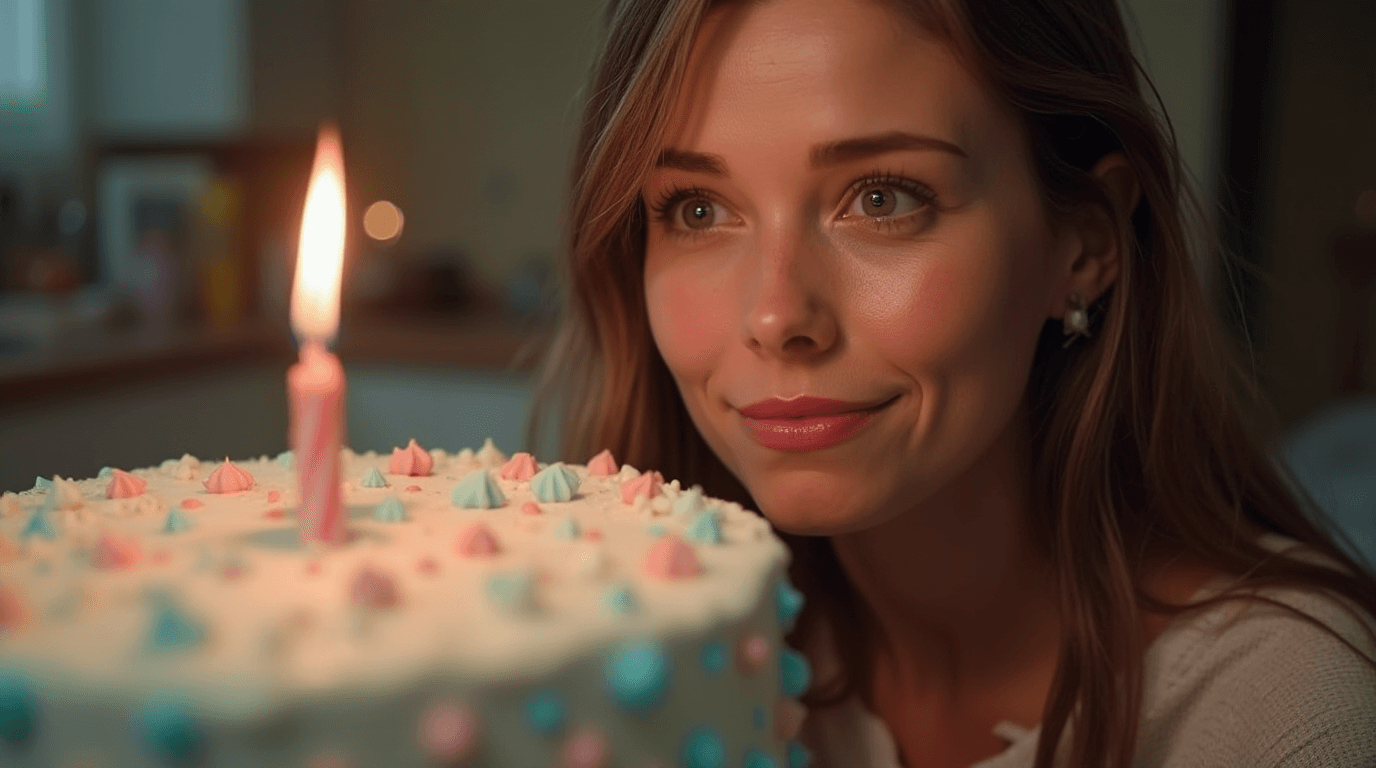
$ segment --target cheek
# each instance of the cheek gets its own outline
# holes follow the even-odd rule
[[[730,290],[730,283],[721,276],[686,266],[661,265],[649,260],[646,267],[645,287],[648,316],[654,340],[669,369],[681,387],[705,380],[715,368],[725,346],[733,337],[733,296]]]
[[[881,356],[902,368],[907,363],[950,361],[981,350],[988,352],[1006,337],[996,332],[998,328],[1007,329],[1013,305],[1007,270],[995,253],[973,259],[968,249],[959,254],[942,254],[863,275],[857,291],[851,316],[870,330],[863,335]]]

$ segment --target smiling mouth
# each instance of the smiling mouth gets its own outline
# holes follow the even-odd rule
[[[740,410],[747,434],[763,447],[786,452],[797,452],[818,450],[840,444],[852,436],[871,421],[874,416],[898,400],[896,396],[878,405],[870,406],[811,398],[779,399],[764,401]]]

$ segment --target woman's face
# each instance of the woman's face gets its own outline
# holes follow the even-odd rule
[[[1040,199],[1033,165],[1018,123],[946,49],[874,0],[775,0],[722,7],[710,13],[693,47],[689,72],[658,164],[641,190],[650,216],[646,243],[645,288],[652,334],[699,431],[778,527],[795,533],[834,534],[867,529],[959,484],[970,467],[1016,439],[1014,426],[1040,329],[1064,301],[1064,256],[1075,244],[1052,226]]]

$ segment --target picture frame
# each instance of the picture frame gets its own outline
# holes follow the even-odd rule
[[[98,271],[99,282],[115,290],[133,291],[139,289],[145,277],[141,270],[141,258],[155,234],[160,232],[182,271],[190,267],[189,238],[200,200],[216,179],[216,164],[209,152],[159,155],[115,155],[102,158],[97,168]]]

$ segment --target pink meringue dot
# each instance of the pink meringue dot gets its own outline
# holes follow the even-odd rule
[[[785,741],[796,738],[800,730],[806,715],[806,708],[797,701],[789,699],[782,699],[775,703],[774,712],[774,729],[776,737],[781,741]]]
[[[597,732],[585,729],[575,733],[569,738],[561,752],[562,768],[602,768],[607,764],[609,753],[605,739]]]
[[[740,650],[739,665],[742,672],[749,674],[761,668],[768,660],[770,652],[769,642],[763,635],[756,633],[748,636],[742,641]]]
[[[477,737],[477,723],[472,713],[465,707],[452,703],[445,703],[434,706],[423,715],[420,734],[422,745],[425,751],[432,757],[444,760],[455,760],[467,757],[475,748]]]
[[[538,515],[542,512],[539,506],[533,502],[528,501],[523,504],[521,509],[524,514],[531,515]]]
[[[275,503],[279,501],[281,496],[280,491],[274,490],[267,493],[267,501],[270,503]]]
[[[597,541],[602,539],[603,535],[602,531],[599,529],[589,529],[583,534],[586,538],[593,541]]]
[[[279,508],[270,508],[264,514],[264,516],[271,519],[281,519],[285,517],[285,513],[283,509]]]
[[[180,501],[180,508],[188,510],[197,509],[203,507],[204,505],[202,501],[192,498],[188,498]]]
[[[419,486],[415,485],[410,485],[405,488],[405,491],[410,492],[418,492],[422,490]]]

